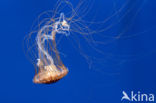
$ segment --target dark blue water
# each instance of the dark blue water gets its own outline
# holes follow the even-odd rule
[[[156,18],[156,12],[155,0],[94,0],[87,4],[83,5],[83,10],[85,7],[90,8],[89,12],[82,18],[88,21],[93,19],[96,21],[103,21],[108,19],[106,23],[98,24],[93,24],[92,28],[99,30],[106,28],[113,24],[110,28],[95,34],[98,36],[92,36],[96,39],[105,43],[96,47],[105,53],[101,54],[94,53],[97,51],[89,52],[92,48],[87,48],[83,39],[80,40],[81,44],[86,48],[85,52],[90,54],[91,58],[87,61],[79,52],[80,50],[75,49],[71,46],[69,41],[66,41],[68,37],[63,37],[61,44],[62,44],[62,52],[65,52],[65,56],[61,55],[64,63],[69,69],[69,74],[57,83],[49,85],[44,85],[33,84],[32,79],[35,72],[34,67],[28,60],[24,53],[23,46],[24,37],[30,33],[32,24],[39,14],[48,10],[52,10],[55,6],[56,0],[7,0],[0,0],[0,34],[1,38],[0,41],[1,47],[0,52],[1,56],[0,81],[0,103],[64,103],[121,103],[122,91],[130,92],[131,91],[146,93],[156,93],[156,55]],[[74,7],[78,4],[78,0],[71,0],[71,2]],[[79,12],[81,16],[85,14],[80,10]],[[95,59],[89,60],[94,57],[101,58],[99,59]],[[74,32],[69,35],[74,35]],[[92,64],[90,69],[90,64]],[[111,19],[107,18],[111,17]],[[93,63],[89,62],[93,61]]]

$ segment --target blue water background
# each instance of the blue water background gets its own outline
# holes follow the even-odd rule
[[[117,39],[112,42],[108,43],[105,48],[101,48],[104,52],[113,54],[113,56],[109,58],[104,54],[102,58],[105,60],[98,65],[102,65],[100,69],[94,68],[90,69],[84,59],[80,55],[76,53],[76,49],[75,51],[66,53],[72,54],[62,60],[69,69],[69,74],[64,78],[58,82],[54,84],[48,85],[39,85],[33,84],[32,79],[35,73],[33,65],[28,61],[23,51],[23,42],[24,38],[30,31],[33,22],[39,14],[45,11],[53,9],[53,8],[57,0],[0,0],[0,43],[1,47],[0,52],[0,65],[1,63],[0,72],[0,103],[120,103],[123,90],[129,93],[131,91],[140,91],[143,93],[156,93],[156,38],[156,12],[155,0],[130,0],[125,8],[107,24],[102,26],[106,27],[106,25],[116,22],[121,19],[118,25],[110,30],[102,32],[106,34],[112,33],[119,34],[123,32],[125,33],[122,35],[130,38],[125,38]],[[125,4],[125,0],[95,0],[92,9],[100,12],[95,14],[96,20],[102,20],[110,16],[124,4]],[[71,0],[74,6],[78,1],[76,0]],[[68,51],[66,42],[63,43],[66,47],[66,51]],[[86,20],[90,18],[89,14],[85,18]],[[122,19],[121,18],[124,13],[127,13]],[[104,39],[107,41],[107,38]]]

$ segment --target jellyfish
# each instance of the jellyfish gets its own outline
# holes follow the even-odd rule
[[[30,33],[26,38],[26,42],[25,42],[27,50],[26,53],[31,59],[30,61],[32,62],[35,68],[35,75],[33,79],[33,82],[39,84],[47,84],[54,83],[66,76],[68,72],[68,69],[63,63],[60,56],[60,53],[57,48],[56,37],[56,35],[59,35],[70,36],[70,32],[73,31],[78,32],[82,34],[88,34],[83,32],[82,33],[82,29],[76,26],[75,22],[81,18],[82,17],[79,17],[76,19],[73,18],[77,16],[77,11],[75,10],[80,8],[80,4],[81,6],[84,2],[85,1],[81,1],[75,9],[73,8],[71,3],[69,1],[65,0],[60,0],[56,6],[56,10],[55,8],[53,12],[49,11],[52,13],[52,17],[45,18],[41,21],[39,21],[39,23],[37,26],[37,30]],[[71,16],[67,18],[66,17],[64,12],[60,12],[61,9],[65,7],[64,6],[68,6],[71,10],[70,12],[66,13],[67,15],[71,14]],[[70,24],[74,24],[72,27],[72,30]],[[75,28],[79,28],[81,30],[76,30]],[[61,7],[61,3],[63,6],[64,7]],[[47,13],[42,13],[50,15],[46,12]],[[87,28],[85,25],[84,28]],[[87,10],[86,8],[83,10]],[[34,34],[36,35],[31,35]],[[60,10],[59,8],[60,6]]]
[[[61,79],[67,75],[69,71],[68,69],[64,64],[62,60],[60,55],[61,53],[58,48],[57,43],[58,38],[55,37],[60,36],[66,36],[68,40],[74,41],[74,48],[82,55],[87,62],[89,66],[89,68],[93,67],[94,63],[102,63],[98,65],[104,64],[105,58],[101,58],[102,56],[100,55],[103,55],[109,59],[111,60],[113,55],[110,53],[105,53],[102,48],[108,43],[112,42],[122,37],[122,33],[116,34],[105,34],[104,32],[110,29],[115,26],[117,26],[118,22],[111,23],[111,24],[107,26],[107,22],[111,21],[114,17],[118,15],[122,9],[126,7],[128,1],[118,10],[116,11],[110,16],[104,20],[100,21],[88,21],[83,20],[83,18],[89,11],[91,7],[89,1],[84,0],[80,0],[78,4],[75,8],[73,6],[69,1],[65,0],[58,0],[58,1],[54,10],[52,11],[48,11],[44,12],[39,16],[37,20],[39,21],[37,26],[33,27],[37,29],[38,30],[33,30],[30,34],[26,36],[26,46],[27,50],[26,53],[27,57],[31,57],[31,59],[28,58],[33,64],[35,68],[35,75],[33,79],[33,83],[47,84],[56,82]],[[83,41],[85,45],[84,47],[87,47],[87,51],[83,48],[81,44]],[[81,41],[80,42],[79,38],[82,37]],[[75,44],[78,44],[76,48]],[[45,17],[40,17],[43,16],[46,15]],[[96,54],[95,58],[93,55],[95,55]],[[101,71],[99,70],[97,69],[97,71]],[[93,2],[90,3],[93,4]],[[123,17],[125,16],[124,14]],[[93,27],[91,26],[94,25]],[[103,41],[106,40],[108,41]]]

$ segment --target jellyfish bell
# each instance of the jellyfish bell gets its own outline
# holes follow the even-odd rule
[[[67,75],[68,71],[69,70],[65,67],[60,58],[59,53],[57,50],[56,46],[55,37],[56,34],[65,34],[67,37],[69,34],[69,29],[70,27],[66,20],[64,19],[64,15],[65,14],[61,13],[58,21],[54,22],[53,25],[46,25],[41,28],[38,33],[36,38],[38,49],[38,56],[39,54],[37,61],[37,68],[39,69],[38,73],[35,74],[33,81],[35,83],[53,83],[59,80],[65,76]],[[50,49],[51,54],[47,51]],[[51,29],[53,30],[48,30]]]
[[[34,77],[33,82],[36,83],[43,83],[47,84],[56,82],[62,78],[67,75],[68,71],[68,69],[64,66],[62,66],[59,68],[54,65],[49,65],[47,66],[39,67],[39,71]]]

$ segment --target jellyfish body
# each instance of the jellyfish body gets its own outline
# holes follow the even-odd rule
[[[57,81],[64,77],[68,73],[68,69],[65,67],[60,58],[59,53],[56,47],[56,43],[55,38],[56,34],[60,34],[68,36],[69,34],[69,28],[70,28],[67,22],[64,17],[64,15],[65,14],[61,13],[58,21],[55,22],[51,24],[44,25],[38,32],[36,39],[38,50],[38,59],[37,65],[39,69],[38,73],[36,74],[35,75],[33,81],[35,83],[52,83]]]

